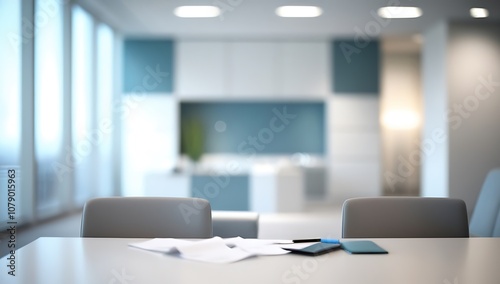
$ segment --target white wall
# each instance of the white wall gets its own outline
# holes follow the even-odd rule
[[[420,138],[422,116],[421,111],[422,92],[420,71],[420,54],[418,50],[410,51],[405,50],[389,51],[384,50],[382,59],[381,120],[383,179],[383,192],[387,195],[418,195],[420,187]]]
[[[448,122],[445,118],[445,115],[448,103],[447,93],[446,60],[446,51],[448,27],[446,23],[442,22],[424,33],[424,43],[422,51],[422,73],[424,93],[424,113],[425,121],[423,126],[422,139],[421,196],[448,197]]]
[[[129,94],[123,96],[121,107],[123,109],[121,121],[123,129],[122,134],[122,193],[127,196],[142,195],[144,191],[144,178],[148,173],[167,172],[171,171],[176,165],[179,146],[178,143],[178,112],[177,101],[172,95],[166,94],[153,94],[133,95]]]
[[[424,175],[422,181],[426,195],[437,195],[463,199],[467,204],[470,215],[473,209],[486,174],[491,168],[500,166],[500,97],[500,24],[484,23],[459,23],[453,22],[447,25],[441,24],[426,32],[424,52],[424,67],[426,122],[425,138],[430,139],[432,129],[445,129],[448,142],[437,146],[433,155],[428,155],[423,166]]]
[[[449,115],[449,175],[450,197],[465,199],[470,211],[472,210],[485,177],[487,173],[491,168],[500,166],[500,24],[482,23],[475,24],[463,23],[451,23],[449,31],[447,66],[448,74],[448,110],[451,111]]]

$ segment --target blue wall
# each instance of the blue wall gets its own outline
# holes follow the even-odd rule
[[[252,102],[219,102],[215,103],[208,102],[204,103],[181,103],[181,121],[187,121],[194,118],[200,121],[203,126],[203,138],[204,152],[209,153],[269,154],[291,154],[299,152],[317,154],[325,154],[325,107],[323,102],[258,103]]]
[[[378,95],[379,91],[380,71],[380,57],[379,42],[375,40],[371,41],[339,40],[335,40],[332,45],[333,49],[333,60],[332,64],[333,68],[333,91],[337,93],[370,93]]]
[[[123,78],[123,93],[162,92],[172,93],[173,89],[173,77],[174,45],[172,40],[148,40],[126,39],[124,43]]]

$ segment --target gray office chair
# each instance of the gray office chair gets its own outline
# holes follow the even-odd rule
[[[85,204],[83,211],[81,223],[81,237],[112,237],[135,238],[207,238],[212,237],[211,206],[207,200],[196,198],[143,197],[109,197],[92,199]]]
[[[232,211],[212,211],[213,236],[218,236],[224,238],[235,237],[239,236],[245,238],[258,238],[258,228],[259,214],[256,212]]]
[[[439,198],[404,197],[378,197],[374,198],[355,198],[347,200],[343,203],[342,222],[342,238],[424,238],[469,237],[467,212],[465,202],[459,199]]]
[[[500,168],[495,168],[489,172],[483,184],[474,209],[472,215],[470,223],[470,232],[471,236],[484,237],[500,237]]]

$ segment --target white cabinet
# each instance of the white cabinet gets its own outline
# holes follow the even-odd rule
[[[293,212],[302,212],[304,204],[304,179],[302,171],[298,167],[290,166],[273,166],[256,163],[252,169],[249,182],[250,211],[262,213]]]
[[[277,81],[278,70],[277,65],[278,50],[277,49],[278,43],[274,42],[235,42],[230,43],[229,62],[228,74],[229,84],[229,92],[234,96],[271,96],[276,94],[278,82]]]
[[[324,97],[329,94],[330,78],[330,67],[329,43],[325,41],[306,41],[302,42],[290,41],[178,41],[176,53],[175,84],[176,93],[182,98],[200,99],[253,98],[273,99],[277,97],[284,98],[298,98],[302,99]]]
[[[277,75],[280,77],[277,81],[279,82],[279,94],[287,96],[298,97],[305,97],[310,96],[319,97],[326,96],[329,92],[330,73],[329,44],[326,42],[321,42],[287,42],[281,43],[279,47],[280,51],[280,63]]]
[[[227,43],[223,42],[184,41],[183,41],[177,42],[176,56],[175,83],[176,93],[182,97],[222,97],[228,94],[226,85],[227,83]]]

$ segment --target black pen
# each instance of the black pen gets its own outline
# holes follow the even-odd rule
[[[299,243],[310,242],[314,242],[331,243],[338,244],[340,243],[338,239],[331,239],[321,238],[317,238],[315,239],[300,239],[292,240],[293,243]]]

